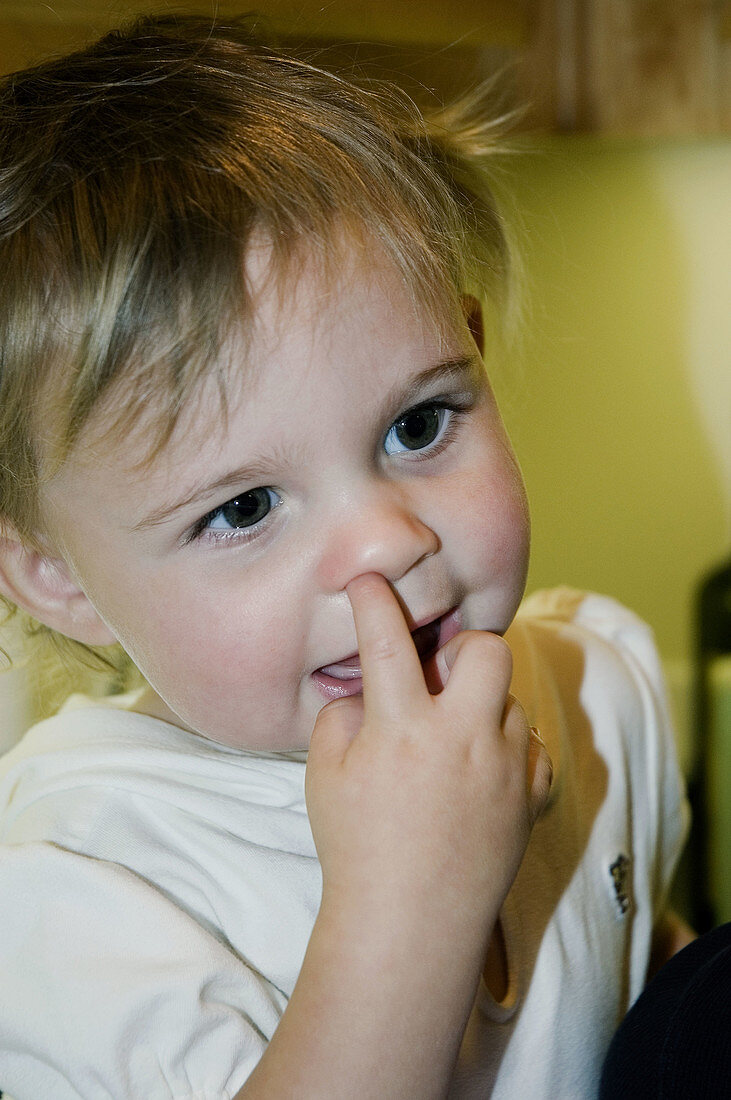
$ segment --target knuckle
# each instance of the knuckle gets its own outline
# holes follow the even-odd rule
[[[512,730],[514,727],[516,733],[523,735],[527,737],[531,736],[531,727],[529,727],[527,718],[522,705],[518,699],[512,694],[508,693],[505,704],[504,719],[506,726],[510,725]]]
[[[321,738],[328,735],[331,731],[344,726],[350,726],[362,719],[362,705],[359,707],[360,700],[354,700],[350,698],[340,698],[328,702],[319,712],[316,718],[311,740]]]
[[[465,637],[464,644],[468,651],[475,659],[489,667],[494,674],[505,680],[509,681],[512,675],[513,663],[512,653],[508,644],[501,636],[486,631],[469,631]]]
[[[377,573],[366,573],[358,576],[349,582],[347,586],[347,592],[350,597],[355,596],[359,602],[369,604],[383,598],[385,580]]]
[[[342,708],[343,703],[348,700],[334,699],[322,706],[317,715],[315,723],[315,729],[321,729],[335,720],[337,711]]]
[[[511,649],[506,640],[503,637],[493,634],[488,635],[491,645],[492,659],[507,676],[512,675],[513,665],[513,657]]]
[[[387,634],[382,634],[377,637],[370,639],[368,647],[368,655],[371,661],[379,663],[387,663],[393,660],[397,656],[399,648],[397,640]]]

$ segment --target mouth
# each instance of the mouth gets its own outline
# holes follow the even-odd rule
[[[362,693],[362,672],[359,654],[355,653],[336,662],[317,669],[312,675],[321,694],[328,700]],[[420,660],[423,665],[452,637],[462,629],[461,614],[456,607],[449,611],[426,622],[412,630],[411,635]]]

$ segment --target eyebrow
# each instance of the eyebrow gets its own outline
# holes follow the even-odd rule
[[[448,383],[472,381],[483,366],[481,358],[475,354],[470,356],[456,357],[439,363],[419,373],[405,386],[397,386],[386,395],[382,407],[382,419],[387,419],[395,409],[407,407],[421,397],[424,390],[428,389],[434,381]]]
[[[226,490],[240,488],[243,484],[260,483],[270,478],[272,470],[294,465],[291,453],[282,456],[273,451],[270,455],[258,457],[241,466],[226,472],[214,480],[195,487],[184,497],[151,513],[133,525],[131,530],[136,532],[162,524],[176,513],[197,504],[206,503]],[[450,383],[471,380],[482,368],[482,359],[477,354],[446,360],[426,369],[411,379],[406,386],[396,387],[386,395],[381,407],[381,418],[386,421],[393,413],[394,409],[405,408],[417,401],[435,381]]]

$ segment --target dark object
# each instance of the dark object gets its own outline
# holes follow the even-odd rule
[[[694,713],[697,753],[694,771],[689,783],[688,791],[693,817],[688,849],[693,906],[692,921],[698,932],[707,931],[717,923],[709,890],[709,817],[708,762],[711,749],[710,738],[711,719],[710,708],[709,672],[712,661],[731,652],[731,559],[724,566],[705,577],[698,590],[696,610],[696,659]]]
[[[624,1019],[609,1048],[601,1080],[599,1100],[714,1100],[731,1096],[731,922],[708,932],[673,957],[652,980]]]

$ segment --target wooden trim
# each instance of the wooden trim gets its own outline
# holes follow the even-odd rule
[[[286,40],[308,43],[314,49],[331,46],[335,63],[349,57],[381,75],[402,75],[409,90],[423,88],[444,99],[502,69],[501,108],[528,105],[524,123],[528,128],[562,132],[589,132],[644,137],[731,134],[731,0],[367,0],[269,0],[261,6],[274,32]],[[117,24],[121,18],[152,9],[156,0],[2,0],[0,11],[0,72],[22,67],[46,55],[75,48]],[[178,0],[170,9],[210,14],[214,6],[222,17],[242,11],[240,0]]]

